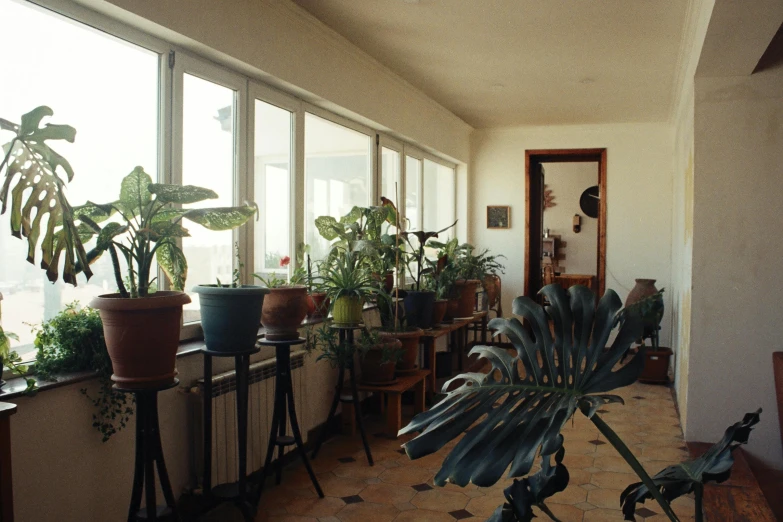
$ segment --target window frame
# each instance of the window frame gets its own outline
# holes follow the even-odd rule
[[[376,197],[379,202],[381,194],[383,175],[382,150],[385,148],[394,151],[398,153],[398,170],[399,174],[398,185],[398,193],[405,195],[405,156],[404,152],[405,146],[404,142],[394,139],[385,134],[379,133],[377,135],[376,158]],[[400,202],[399,194],[395,194],[394,202],[395,202],[401,223],[405,221],[405,205]]]

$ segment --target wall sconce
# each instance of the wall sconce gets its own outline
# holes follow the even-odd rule
[[[579,233],[581,229],[581,217],[579,214],[575,214],[573,218],[573,232],[575,233]]]

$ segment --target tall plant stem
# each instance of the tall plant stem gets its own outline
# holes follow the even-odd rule
[[[395,270],[398,280],[400,276],[399,269],[399,247],[400,229],[399,210],[395,208],[395,224],[396,228],[395,241]],[[398,305],[397,301],[399,296],[399,279],[395,285],[394,312],[394,320],[393,331],[396,331],[398,323]],[[399,206],[400,196],[398,192],[398,186],[395,181],[395,195]],[[404,273],[403,275],[403,283],[404,281]]]
[[[694,483],[695,503],[695,522],[703,522],[703,500],[704,484],[696,482]]]
[[[652,495],[672,522],[679,522],[678,518],[671,508],[670,504],[664,499],[658,488],[643,467],[630,450],[620,438],[596,413],[590,419],[624,459],[641,479]]]

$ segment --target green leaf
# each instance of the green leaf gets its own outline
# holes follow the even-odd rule
[[[151,193],[157,195],[157,201],[164,203],[172,203],[183,204],[194,203],[210,199],[215,199],[219,197],[213,190],[191,185],[176,185],[151,183],[148,188]]]
[[[344,226],[340,225],[335,218],[328,216],[321,216],[315,219],[315,225],[320,235],[329,242],[339,237],[344,237]]]
[[[741,445],[746,444],[753,428],[760,420],[761,408],[755,412],[745,414],[742,420],[727,428],[721,440],[715,444],[701,456],[664,469],[653,477],[652,481],[666,500],[670,502],[681,496],[700,489],[705,484],[711,482],[723,482],[730,478],[733,461],[732,452]],[[622,493],[620,499],[626,520],[634,520],[636,505],[653,497],[650,490],[643,482],[630,484]],[[699,513],[696,520],[700,519]]]
[[[362,207],[354,206],[349,213],[341,217],[339,221],[342,224],[349,224],[358,221],[362,216]]]
[[[622,304],[615,291],[608,290],[596,310],[594,294],[584,286],[573,286],[567,293],[558,285],[549,285],[541,290],[552,305],[546,308],[554,327],[554,340],[551,334],[549,320],[543,308],[528,297],[517,297],[513,303],[513,314],[523,317],[525,327],[518,318],[492,320],[488,328],[508,337],[516,350],[515,357],[502,348],[493,346],[477,346],[470,352],[488,360],[491,365],[489,373],[470,373],[461,375],[446,384],[459,380],[464,383],[430,410],[416,416],[400,433],[422,432],[404,446],[409,457],[415,459],[437,451],[450,441],[466,433],[445,460],[435,479],[436,485],[442,485],[448,480],[462,487],[470,482],[483,487],[494,485],[510,465],[509,477],[519,477],[528,474],[539,450],[544,455],[554,453],[562,428],[581,404],[589,416],[605,403],[622,401],[616,396],[594,395],[633,383],[643,368],[644,359],[637,354],[629,363],[613,371],[642,327],[636,318],[616,315]],[[611,347],[605,351],[610,332],[618,325],[620,329]]]
[[[103,250],[108,249],[112,243],[112,240],[117,236],[127,232],[128,226],[121,225],[116,222],[110,222],[99,233],[97,240],[96,248]]]
[[[187,211],[184,215],[184,217],[209,229],[215,231],[230,230],[238,227],[246,222],[257,213],[258,209],[256,205],[246,205],[239,207],[230,207],[199,209],[192,209]]]
[[[140,214],[142,209],[151,201],[151,194],[148,188],[152,183],[152,179],[150,175],[145,172],[142,167],[138,166],[121,181],[120,199],[119,202],[121,207],[127,212],[136,215]]]
[[[73,214],[76,219],[81,219],[85,217],[91,220],[95,223],[100,223],[112,217],[116,212],[115,206],[119,202],[107,204],[97,204],[89,201],[83,205],[79,206],[73,208]],[[57,224],[61,226],[61,222]]]
[[[189,209],[171,208],[164,208],[157,212],[151,217],[150,222],[154,223],[166,221],[170,221],[174,219],[179,218],[183,216],[189,212]]]
[[[158,263],[170,281],[174,290],[180,291],[184,290],[188,270],[187,261],[184,254],[180,248],[172,242],[167,242],[159,244],[156,253],[156,258]]]
[[[49,280],[53,282],[59,278],[59,257],[64,251],[65,259],[62,269],[64,282],[75,285],[76,262],[86,263],[86,254],[75,223],[71,207],[64,193],[65,183],[57,173],[59,167],[66,173],[69,181],[73,178],[73,170],[68,162],[47,145],[48,140],[61,139],[73,142],[76,131],[71,127],[63,125],[49,125],[39,127],[42,118],[53,114],[50,108],[42,106],[22,116],[22,122],[19,126],[3,120],[3,128],[18,132],[13,141],[2,148],[9,154],[0,166],[5,169],[5,177],[0,193],[0,213],[5,213],[10,197],[11,201],[10,232],[16,237],[28,239],[27,261],[35,265],[35,251],[40,239],[41,258],[40,266],[45,269]],[[93,273],[87,268],[84,273],[88,280]],[[46,228],[41,227],[46,217]]]
[[[189,237],[190,235],[187,229],[186,229],[179,224],[165,221],[151,222],[149,229],[151,233],[149,238],[154,241],[159,241],[165,238],[174,238]]]

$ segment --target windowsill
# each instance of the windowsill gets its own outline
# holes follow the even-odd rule
[[[54,380],[37,380],[38,393],[69,385],[94,379],[96,375],[91,371],[81,371],[57,375]],[[18,377],[7,380],[0,392],[0,402],[11,400],[26,396],[24,392],[27,386],[25,379]],[[205,346],[203,339],[181,341],[177,353],[177,358],[186,357],[199,353]],[[326,322],[328,318],[318,318],[316,319],[307,319],[301,323],[301,327],[308,327]],[[260,326],[257,337],[261,338],[264,333],[264,328]],[[365,305],[364,312],[377,307],[373,305]]]

